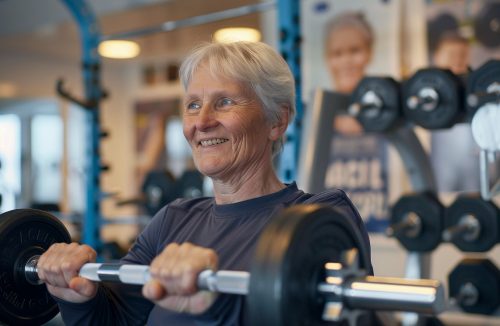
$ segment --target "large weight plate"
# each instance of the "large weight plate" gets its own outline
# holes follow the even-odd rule
[[[436,129],[449,128],[462,119],[464,110],[463,108],[464,86],[461,78],[455,75],[450,71],[445,69],[431,68],[426,68],[418,71],[408,80],[403,84],[403,113],[407,118],[423,128],[430,129]],[[425,88],[430,88],[437,92],[439,99],[436,108],[429,110],[425,110],[421,104],[415,108],[411,108],[408,104],[408,99],[413,96],[418,96],[419,92]]]
[[[45,285],[33,285],[27,282],[24,276],[24,267],[31,256],[43,254],[53,243],[67,242],[71,241],[69,234],[63,224],[57,219],[46,212],[30,209],[19,209],[0,214],[0,321],[12,325],[40,325],[52,319],[58,312],[57,305],[48,292]]]
[[[421,220],[421,232],[415,236],[409,236],[404,232],[399,232],[395,234],[400,243],[409,251],[426,252],[434,250],[441,242],[443,226],[444,207],[439,201],[435,195],[429,192],[425,192],[403,196],[396,202],[392,208],[391,217],[391,225],[395,225],[402,221],[408,214],[412,212],[419,216]]]
[[[364,269],[370,269],[369,249],[365,247],[362,236],[352,220],[331,207],[315,205],[289,207],[274,218],[262,234],[259,240],[252,265],[249,292],[247,299],[249,325],[271,325],[275,326],[284,325],[317,325],[323,323],[321,319],[324,302],[323,296],[318,293],[317,286],[325,278],[324,267],[326,262],[339,262],[343,251],[357,247],[359,255],[359,268]]]
[[[471,94],[483,94],[487,92],[488,88],[496,83],[500,85],[500,60],[490,60],[477,69],[470,73],[467,79],[467,97]],[[485,102],[479,99],[476,104],[472,105],[467,99],[467,109],[468,117],[472,118],[475,113]]]
[[[451,242],[462,251],[467,252],[485,252],[491,249],[498,241],[500,229],[499,222],[500,216],[499,211],[495,204],[489,201],[485,201],[478,195],[462,195],[455,200],[451,206],[446,209],[445,218],[445,227],[457,225],[462,217],[469,214],[474,216],[478,221],[480,225],[480,232],[476,240],[469,241],[463,236],[454,238]]]
[[[379,110],[370,108],[361,109],[357,117],[366,132],[379,132],[388,130],[394,128],[400,124],[402,120],[401,108],[400,89],[398,82],[389,77],[364,77],[354,91],[351,97],[351,103],[362,103],[363,95],[370,91],[376,94],[380,99],[382,103],[382,107]]]

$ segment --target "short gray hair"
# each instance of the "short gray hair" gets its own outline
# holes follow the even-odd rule
[[[261,42],[208,43],[207,41],[196,47],[183,62],[180,68],[180,78],[184,88],[186,90],[196,70],[202,65],[206,65],[211,73],[215,76],[223,77],[239,81],[250,87],[256,94],[263,106],[267,121],[272,124],[281,120],[283,108],[287,108],[289,115],[289,123],[293,121],[295,113],[295,82],[292,74],[285,60],[270,46]],[[272,148],[273,154],[278,153],[283,147],[283,136],[274,142]]]
[[[330,39],[330,34],[334,31],[343,28],[355,28],[361,32],[365,38],[367,44],[370,49],[373,47],[374,39],[374,33],[372,27],[362,12],[351,11],[347,11],[333,17],[326,25],[325,41],[324,44],[328,44]]]

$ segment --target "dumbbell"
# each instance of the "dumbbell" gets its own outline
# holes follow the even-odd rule
[[[353,220],[334,208],[317,205],[302,205],[285,209],[272,219],[259,238],[250,272],[240,271],[202,271],[198,277],[198,288],[224,293],[247,295],[249,325],[292,325],[305,324],[316,325],[325,321],[336,321],[348,319],[359,310],[396,310],[411,311],[428,314],[436,314],[444,308],[444,295],[442,286],[435,280],[409,280],[368,276],[367,271],[370,265],[369,252],[359,231]],[[54,243],[70,241],[69,234],[60,221],[46,212],[28,209],[20,209],[0,214],[0,321],[16,325],[31,324],[41,324],[51,319],[57,312],[57,306],[37,276],[37,258]],[[83,277],[96,281],[118,282],[129,284],[144,284],[150,278],[148,266],[91,263],[83,265],[79,273]]]
[[[463,97],[465,92],[463,82],[461,78],[453,74],[450,70],[434,68],[426,68],[417,71],[410,79],[403,83],[403,113],[409,120],[422,127],[428,129],[435,129],[450,128],[456,123],[463,119],[464,113]]]
[[[472,117],[480,107],[488,103],[496,103],[500,102],[500,60],[490,60],[470,73],[467,79],[467,90],[466,88],[467,95],[466,99],[468,115]]]
[[[203,187],[204,177],[199,171],[195,170],[186,170],[176,182],[176,187],[179,192],[178,197],[183,198],[195,198],[203,196]]]
[[[462,251],[469,252],[484,252],[489,250],[500,240],[500,215],[499,210],[493,202],[484,200],[478,195],[460,195],[445,211],[445,229],[443,232],[443,240],[452,243]]]
[[[399,241],[408,251],[425,252],[434,250],[441,243],[441,235],[443,223],[444,206],[441,204],[436,195],[430,192],[420,192],[422,193],[411,194],[403,196],[395,203],[391,210],[390,226],[386,229],[386,235],[392,237],[396,237]]]
[[[147,173],[142,186],[142,191],[144,195],[144,206],[148,214],[152,216],[160,210],[165,205],[177,198],[178,198],[178,194],[174,176],[167,170],[155,170]]]
[[[500,120],[500,60],[490,60],[469,75],[467,82],[467,111],[468,117],[471,121],[472,134],[474,139],[481,149],[492,151],[500,151],[500,134],[498,130],[498,124]]]
[[[488,259],[468,258],[461,261],[452,271],[448,277],[450,303],[460,306],[462,310],[469,313],[482,314],[493,314],[500,306],[500,272],[496,266]]]
[[[351,95],[351,102],[348,108],[348,113],[357,119],[363,127],[365,131],[374,132],[386,131],[395,127],[401,122],[401,111],[400,90],[399,83],[392,78],[388,77],[364,77]]]
[[[484,4],[480,11],[475,15],[474,22],[474,35],[477,40],[483,45],[488,48],[497,48],[500,44],[500,3],[496,2],[491,1],[487,2],[484,2]]]

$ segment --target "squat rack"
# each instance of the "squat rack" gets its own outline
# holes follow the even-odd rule
[[[85,0],[61,0],[65,5],[77,23],[80,35],[82,68],[83,73],[84,99],[79,99],[69,93],[65,88],[62,80],[57,81],[57,91],[61,96],[85,109],[86,117],[86,146],[85,151],[86,161],[85,172],[86,198],[86,207],[83,217],[82,242],[94,248],[100,253],[102,246],[100,235],[100,228],[104,221],[101,212],[100,201],[105,197],[105,193],[101,191],[100,183],[101,171],[106,167],[102,166],[100,151],[100,141],[104,134],[100,122],[99,114],[101,100],[107,96],[101,85],[101,62],[97,49],[100,42],[104,40],[135,37],[152,33],[170,31],[184,27],[193,26],[263,11],[276,7],[279,29],[279,50],[289,65],[296,82],[296,106],[297,110],[295,118],[287,130],[286,139],[279,161],[279,174],[283,182],[290,182],[295,179],[300,145],[301,123],[303,112],[302,106],[300,68],[301,59],[300,48],[300,2],[295,0],[279,0],[244,6],[191,18],[175,21],[168,21],[158,26],[106,36],[101,34],[99,24],[93,11]]]

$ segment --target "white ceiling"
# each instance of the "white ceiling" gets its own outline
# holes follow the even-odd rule
[[[79,39],[75,23],[65,6],[62,0],[0,0],[0,51],[4,53],[35,55],[61,59],[73,59],[80,56],[79,45]],[[219,0],[215,1],[205,0],[86,0],[97,16],[101,30],[104,35],[130,31],[153,26],[157,26],[166,21],[182,19],[259,2],[259,0]],[[225,20],[200,26],[189,27],[165,33],[158,33],[134,39],[141,45],[141,57],[137,60],[141,60],[163,56],[174,56],[185,51],[195,43],[204,40],[210,40],[211,36],[215,30],[221,27],[236,26],[244,26],[260,28],[260,14],[252,14],[243,17]]]

